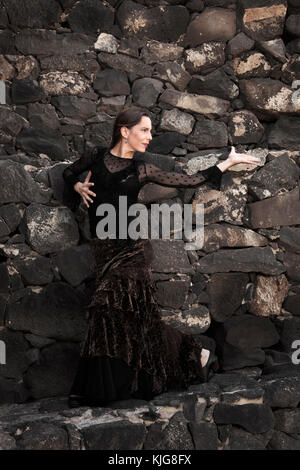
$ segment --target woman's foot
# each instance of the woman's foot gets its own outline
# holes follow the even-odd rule
[[[211,369],[215,371],[218,370],[219,366],[218,360],[217,356],[213,353],[210,352],[210,351],[203,348],[201,352],[201,363],[203,368],[202,371],[203,373],[203,377],[206,383],[208,380],[209,374],[211,370]]]
[[[84,405],[84,397],[83,397],[79,395],[69,395],[68,402],[69,407],[72,408],[79,407]]]

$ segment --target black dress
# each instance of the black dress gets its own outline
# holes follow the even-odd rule
[[[81,173],[88,170],[92,172],[90,180],[95,185],[90,188],[96,194],[88,210],[92,238],[91,242],[96,266],[92,297],[89,307],[89,323],[78,366],[70,394],[83,396],[87,405],[106,405],[116,400],[134,397],[149,400],[154,396],[170,389],[185,389],[189,384],[203,381],[201,361],[201,346],[192,335],[184,334],[166,324],[160,317],[160,310],[153,295],[154,285],[151,279],[151,263],[153,256],[151,241],[147,239],[119,238],[119,196],[127,196],[127,207],[137,202],[138,192],[147,181],[170,187],[197,187],[207,180],[216,189],[220,188],[222,171],[215,166],[191,176],[162,170],[154,165],[140,160],[136,157],[129,159],[113,156],[107,148],[96,147],[89,157],[83,157],[65,169],[63,176],[66,182],[70,198],[64,202],[74,209],[80,201],[81,197],[73,188]],[[102,217],[96,215],[97,205],[110,202],[116,210],[116,239],[109,238],[101,239],[97,237],[97,224]],[[134,218],[128,216],[128,224]]]

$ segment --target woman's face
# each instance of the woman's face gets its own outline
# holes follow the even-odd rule
[[[152,128],[151,119],[146,116],[142,116],[140,122],[131,128],[124,128],[124,133],[126,133],[126,138],[128,145],[133,151],[144,152],[146,149],[152,138],[151,132]]]

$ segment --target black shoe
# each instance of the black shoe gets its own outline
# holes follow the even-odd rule
[[[85,402],[84,397],[80,396],[69,396],[68,400],[68,404],[70,408],[80,407],[85,405]]]
[[[219,368],[219,364],[217,356],[213,353],[211,352],[208,360],[206,364],[203,368],[202,371],[205,383],[206,382],[208,381],[210,371],[213,370],[215,373]]]

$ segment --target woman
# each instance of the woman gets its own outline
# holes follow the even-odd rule
[[[150,239],[134,239],[121,235],[119,224],[119,196],[127,196],[127,207],[137,202],[138,192],[147,181],[170,187],[196,187],[208,180],[213,187],[219,188],[222,174],[226,169],[238,163],[259,163],[258,159],[251,156],[235,153],[234,148],[226,160],[206,170],[191,176],[162,170],[154,165],[134,157],[134,152],[144,152],[151,140],[151,120],[147,112],[137,107],[123,109],[115,121],[112,141],[109,148],[96,147],[89,157],[83,157],[65,169],[64,178],[68,187],[72,188],[75,204],[82,200],[88,209],[93,250],[96,268],[92,299],[89,305],[89,324],[78,367],[69,398],[69,406],[92,405],[106,405],[116,400],[134,397],[148,400],[172,387],[185,389],[189,384],[206,381],[210,367],[216,366],[216,357],[203,347],[190,335],[184,334],[169,326],[161,319],[158,306],[153,296],[154,287],[151,278],[151,262],[153,255]],[[100,237],[99,222],[102,218],[96,214],[97,207],[104,203],[111,203],[116,211],[115,237]],[[80,182],[78,176],[89,169],[85,182]],[[128,216],[128,225],[133,218]]]

